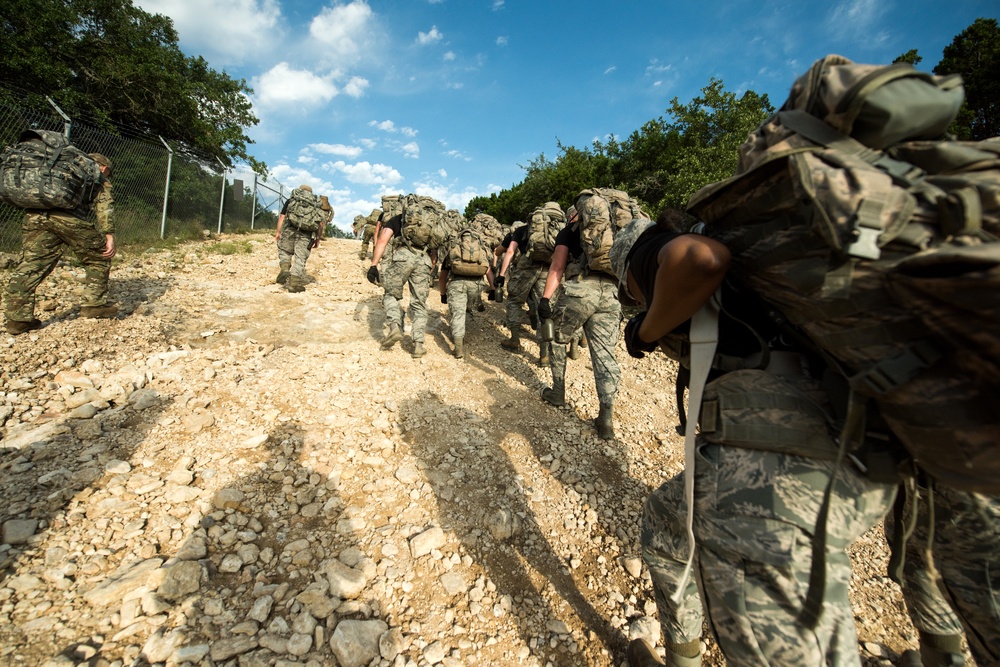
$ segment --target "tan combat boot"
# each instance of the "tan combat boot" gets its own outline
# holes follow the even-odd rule
[[[388,350],[396,343],[402,340],[403,335],[399,326],[394,323],[390,325],[390,331],[382,340],[380,344],[383,350]]]
[[[422,342],[416,342],[411,356],[416,359],[425,356],[426,351]]]
[[[464,352],[463,345],[464,341],[463,338],[456,338],[454,342],[454,357],[460,359],[464,357]]]

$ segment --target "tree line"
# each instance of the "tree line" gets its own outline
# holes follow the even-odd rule
[[[521,182],[492,195],[473,198],[464,212],[469,219],[477,213],[489,213],[505,224],[528,219],[532,210],[545,201],[557,201],[564,209],[570,206],[581,189],[597,186],[614,187],[628,192],[654,217],[664,209],[683,207],[694,192],[709,183],[725,179],[735,172],[738,145],[775,110],[767,96],[750,90],[740,95],[725,90],[723,81],[713,78],[698,96],[685,105],[673,97],[665,115],[649,121],[623,139],[613,137],[582,149],[557,142],[558,154],[554,160],[542,154],[523,166],[526,175]],[[961,140],[977,141],[1000,135],[1000,28],[996,19],[978,18],[944,49],[941,61],[932,69],[936,75],[961,74],[967,98],[950,132]],[[909,50],[894,61],[917,65],[923,60],[916,50]]]

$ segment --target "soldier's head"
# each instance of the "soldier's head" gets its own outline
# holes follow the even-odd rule
[[[309,184],[304,184],[299,186],[299,189],[307,191],[311,193],[312,192],[312,188]]]
[[[102,154],[98,153],[92,153],[88,155],[101,166],[101,170],[105,177],[110,178],[112,173],[112,166],[110,160]]]
[[[327,196],[320,196],[321,202],[321,209],[325,211],[330,211],[332,208],[330,204]]]

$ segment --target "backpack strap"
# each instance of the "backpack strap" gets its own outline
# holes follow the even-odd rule
[[[685,432],[685,501],[687,505],[686,523],[688,542],[688,554],[683,575],[671,599],[678,604],[690,580],[696,548],[693,526],[694,514],[694,497],[695,433],[706,383],[718,343],[718,325],[721,306],[721,290],[717,290],[710,300],[692,316],[689,335],[691,368],[689,394],[689,412]]]

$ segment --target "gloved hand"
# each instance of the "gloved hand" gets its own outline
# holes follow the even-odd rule
[[[380,277],[379,272],[377,266],[372,265],[368,270],[366,276],[369,282],[373,284],[378,284]]]
[[[448,298],[447,293],[443,292],[442,292],[440,296],[441,302],[443,304],[447,304],[448,302]]]
[[[644,357],[646,352],[651,352],[658,348],[658,342],[648,342],[642,341],[639,334],[639,330],[645,318],[647,311],[642,311],[630,319],[625,326],[624,335],[627,350],[629,355],[635,358],[640,359]]]
[[[496,290],[502,289],[505,283],[505,276],[497,276],[494,281],[494,285]]]
[[[487,294],[488,301],[495,301],[496,299],[496,290],[489,290]]]
[[[551,319],[552,315],[552,311],[549,298],[541,298],[538,303],[537,312],[540,319]]]

